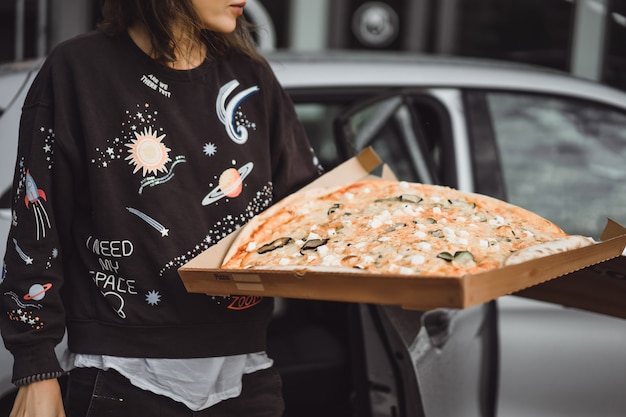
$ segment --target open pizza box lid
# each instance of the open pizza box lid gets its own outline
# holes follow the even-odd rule
[[[227,270],[219,268],[238,231],[234,232],[181,267],[178,272],[188,292],[219,296],[244,295],[395,305],[408,309],[427,310],[438,308],[465,308],[493,300],[501,296],[515,294],[626,318],[626,257],[620,256],[626,246],[626,229],[613,221],[609,221],[599,243],[581,248],[478,274],[455,277],[429,277],[413,275],[371,274],[360,271],[332,272],[305,268],[284,270],[274,268],[270,269]],[[372,149],[368,148],[302,189],[347,184],[365,179],[379,178],[396,180],[395,174],[379,158]]]

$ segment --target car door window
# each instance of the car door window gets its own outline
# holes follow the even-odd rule
[[[338,120],[345,144],[352,152],[357,152],[369,146],[373,147],[382,160],[390,165],[399,179],[408,180],[419,180],[429,183],[433,182],[432,174],[424,154],[420,151],[418,143],[422,136],[413,130],[410,113],[401,96],[394,96],[389,98],[370,104],[350,113],[344,118]]]
[[[487,94],[488,105],[492,118],[508,201],[533,211],[553,221],[569,233],[598,237],[609,216],[621,223],[626,223],[626,116],[626,112],[589,102],[549,96],[496,92]]]
[[[336,146],[333,133],[333,126],[332,121],[342,112],[345,107],[339,104],[323,102],[300,102],[295,104],[296,113],[306,132],[310,143],[315,151],[320,163],[325,170],[329,170],[340,164],[340,158]]]
[[[337,147],[348,156],[352,155],[370,145],[385,163],[389,165],[400,180],[428,183],[441,183],[444,171],[443,156],[444,143],[449,143],[451,129],[449,118],[443,105],[432,97],[414,92],[403,92],[405,93],[380,96],[350,108],[336,119]]]
[[[433,95],[423,90],[384,91],[380,89],[369,91],[359,89],[354,91],[290,91],[298,116],[306,131],[310,142],[324,168],[328,171],[370,145],[385,163],[389,165],[399,179],[427,183],[442,183],[456,187],[456,171],[454,160],[451,119],[447,107]]]

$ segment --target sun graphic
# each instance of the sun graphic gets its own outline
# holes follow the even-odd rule
[[[155,132],[150,128],[146,128],[143,132],[139,133],[135,132],[136,139],[132,140],[132,144],[126,144],[130,149],[127,151],[131,154],[124,160],[129,160],[129,165],[135,165],[134,173],[141,169],[144,177],[147,173],[151,173],[155,174],[159,171],[167,172],[165,164],[171,160],[168,155],[170,149],[161,143],[162,140],[165,136],[165,134],[157,137]]]

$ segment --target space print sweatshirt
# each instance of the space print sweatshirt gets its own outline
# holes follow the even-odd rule
[[[66,329],[71,352],[129,357],[179,358],[222,356],[265,350],[265,330],[272,311],[272,300],[261,298],[218,297],[187,293],[176,269],[247,222],[265,208],[315,178],[321,172],[291,102],[268,67],[238,53],[184,72],[161,67],[142,52],[128,36],[109,37],[94,31],[61,44],[49,55],[31,88],[23,108],[13,194],[13,217],[0,285],[0,324],[5,344],[15,357],[13,376],[15,383],[32,380],[33,375],[53,375],[61,370],[54,352]]]

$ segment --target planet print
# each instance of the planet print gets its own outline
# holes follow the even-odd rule
[[[240,194],[243,187],[243,182],[248,175],[252,172],[254,165],[251,161],[238,169],[230,168],[221,173],[218,186],[207,195],[206,195],[202,201],[202,205],[206,206],[218,201],[223,198],[228,197],[232,198],[236,197]]]
[[[26,300],[33,300],[37,301],[42,300],[45,296],[45,294],[52,286],[51,282],[43,285],[39,284],[35,284],[30,287],[28,294],[27,294],[22,297]]]
[[[230,197],[237,197],[241,193],[243,186],[242,180],[238,170],[234,168],[230,168],[222,173],[219,179],[219,186],[225,196]]]

